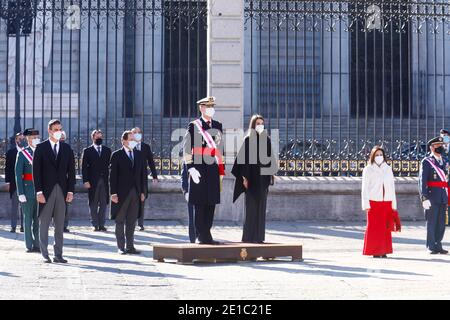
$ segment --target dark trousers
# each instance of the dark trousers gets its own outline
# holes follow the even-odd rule
[[[189,238],[191,243],[195,243],[197,236],[197,234],[195,226],[194,207],[193,205],[188,203],[188,222],[189,234]]]
[[[20,216],[20,227],[23,228],[23,214],[21,206],[19,206],[17,191],[16,191],[12,194],[11,203],[11,227],[12,229],[16,229],[17,225],[18,216]]]
[[[138,225],[141,227],[144,227],[144,213],[145,203],[145,199],[144,202],[140,202],[139,212],[140,214],[138,221]]]
[[[64,229],[68,228],[70,216],[71,216],[71,212],[72,204],[70,203],[66,203],[66,212],[64,222]]]
[[[212,242],[213,239],[210,231],[212,227],[214,217],[215,205],[194,205],[195,213],[195,227],[198,234],[198,240],[205,243]]]
[[[95,191],[93,200],[89,204],[90,209],[91,219],[92,226],[97,227],[105,227],[105,217],[107,205],[106,191],[106,187],[103,179],[100,179],[96,186],[96,190]]]
[[[442,250],[442,241],[444,236],[445,230],[445,217],[447,205],[445,204],[432,204],[432,206],[430,209],[425,211],[425,217],[427,221],[427,248],[432,251],[438,251]]]
[[[264,189],[266,190],[261,190],[261,192],[256,194],[247,192],[245,196],[245,219],[243,231],[242,242],[255,242],[253,243],[262,242],[265,240],[266,209],[268,189]]]
[[[116,224],[115,232],[117,243],[119,249],[124,250],[125,248],[125,243],[128,250],[134,248],[134,234],[137,218],[138,220],[140,198],[139,200],[137,191],[133,188],[130,192],[127,197],[123,202],[115,220]]]

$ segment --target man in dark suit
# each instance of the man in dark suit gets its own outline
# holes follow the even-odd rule
[[[68,263],[63,257],[63,233],[66,208],[66,203],[72,203],[75,184],[75,164],[73,151],[67,143],[60,143],[62,128],[60,120],[50,120],[48,127],[49,139],[37,145],[33,159],[33,177],[37,199],[39,205],[40,239],[40,247],[45,263],[51,263],[48,251],[48,230],[53,218],[54,228],[54,252],[55,256],[53,261],[57,263]]]
[[[70,233],[70,231],[68,227],[69,225],[70,216],[71,216],[72,203],[70,203],[66,202],[66,211],[64,223],[64,233]],[[60,142],[63,143],[67,142],[66,141],[66,134],[64,130],[63,129],[61,136]]]
[[[23,220],[22,211],[18,203],[18,197],[16,188],[15,169],[16,158],[18,153],[24,146],[25,139],[22,133],[17,133],[15,136],[15,145],[11,149],[7,151],[6,155],[5,172],[5,181],[8,185],[11,202],[11,233],[16,233],[18,215],[20,215],[20,219],[21,223],[20,228],[20,232],[23,232]]]
[[[119,254],[141,254],[134,248],[134,232],[139,213],[140,203],[145,200],[145,185],[147,172],[142,154],[140,151],[134,149],[137,144],[131,131],[125,131],[122,135],[122,143],[123,147],[112,154],[110,162],[110,177],[111,209],[111,219],[115,219],[116,225],[115,231],[118,248]]]
[[[91,135],[93,143],[90,147],[84,149],[82,155],[82,175],[84,187],[88,189],[89,197],[89,205],[91,217],[91,221],[95,231],[108,231],[105,227],[105,217],[106,209],[109,199],[109,163],[111,156],[111,149],[106,146],[103,146],[103,134],[101,130],[94,130]]]
[[[153,184],[158,182],[158,178],[152,152],[150,145],[142,141],[143,137],[141,129],[138,127],[134,127],[132,131],[134,135],[134,138],[137,143],[136,150],[141,151],[143,156],[146,168],[150,168],[153,180]],[[138,220],[138,224],[140,228],[140,231],[144,231],[144,213],[145,201],[140,204],[140,216]],[[148,198],[148,178],[146,175],[146,186],[144,194],[146,199]]]

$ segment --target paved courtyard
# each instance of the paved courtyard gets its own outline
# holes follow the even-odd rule
[[[147,221],[147,229],[143,232],[136,232],[136,247],[144,252],[141,256],[117,255],[112,224],[107,233],[93,233],[87,221],[76,221],[65,239],[65,256],[69,261],[68,265],[54,264],[43,264],[40,254],[24,252],[23,234],[10,234],[7,220],[1,220],[0,228],[0,299],[384,299],[407,299],[411,298],[430,299],[450,298],[450,255],[430,256],[424,248],[425,228],[423,223],[407,223],[402,233],[394,236],[394,255],[388,259],[375,259],[361,255],[364,233],[364,224],[347,224],[300,222],[293,223],[269,222],[266,240],[270,242],[300,243],[304,244],[304,262],[281,261],[183,265],[172,263],[159,263],[152,261],[152,243],[174,243],[187,241],[187,226],[181,221]],[[241,234],[241,225],[217,223],[213,232],[216,238],[222,240],[239,241]],[[450,240],[450,231],[444,240]]]

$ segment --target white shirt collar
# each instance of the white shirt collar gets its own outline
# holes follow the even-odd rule
[[[51,144],[52,149],[53,149],[55,144],[56,144],[58,148],[59,146],[60,141],[57,141],[56,143],[49,139],[49,141]]]
[[[94,142],[93,145],[96,150],[97,149],[100,147],[101,150],[102,146],[103,145],[96,145]]]
[[[205,119],[203,115],[201,117],[206,124],[209,120],[210,122],[211,125],[212,123],[212,119],[210,120]]]
[[[443,159],[441,155],[441,157],[437,157],[433,152],[433,156],[438,162],[442,162],[443,160],[441,159]]]
[[[124,145],[123,146],[124,150],[128,153],[130,151],[134,151],[128,147]]]
[[[29,147],[31,148],[33,152],[37,149],[36,148],[30,145]]]
[[[16,144],[16,148],[18,151],[19,152],[23,151],[22,150],[22,148]]]

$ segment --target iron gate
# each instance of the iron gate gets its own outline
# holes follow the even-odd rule
[[[386,148],[395,172],[399,175],[416,175],[426,150],[426,141],[439,134],[439,130],[450,125],[450,94],[450,66],[448,62],[450,49],[450,1],[400,1],[396,0],[372,1],[285,1],[245,0],[246,49],[246,122],[251,114],[257,112],[266,116],[269,127],[280,129],[281,170],[285,175],[359,175],[366,164],[368,152],[376,143]]]
[[[450,104],[447,93],[450,88],[450,65],[446,56],[450,49],[450,2],[442,0],[430,1],[343,1],[244,0],[245,35],[245,122],[256,111],[266,116],[269,129],[280,129],[281,172],[288,175],[358,175],[364,166],[368,150],[375,144],[382,144],[387,150],[396,173],[400,175],[417,175],[419,161],[425,153],[425,142],[449,124]],[[207,6],[205,0],[0,0],[0,153],[4,154],[13,133],[26,127],[35,127],[45,134],[47,120],[56,117],[61,118],[77,157],[90,142],[89,133],[94,127],[105,130],[107,143],[116,149],[121,131],[134,126],[143,127],[145,141],[151,143],[156,154],[158,169],[165,173],[178,173],[178,161],[171,158],[172,143],[170,137],[174,129],[181,128],[196,115],[195,101],[206,95],[206,35]]]
[[[11,145],[10,138],[14,133],[29,127],[36,127],[46,137],[48,119],[55,118],[61,119],[69,140],[79,160],[82,149],[91,143],[90,131],[100,127],[105,133],[106,143],[113,148],[120,147],[120,135],[126,129],[138,126],[143,129],[144,141],[151,143],[155,155],[157,168],[162,172],[169,173],[178,172],[178,163],[170,160],[171,143],[170,135],[173,129],[186,127],[188,120],[198,114],[194,102],[206,95],[206,0],[37,0],[1,0],[0,5],[0,103],[0,119],[1,155]]]

